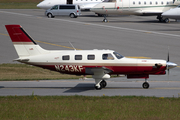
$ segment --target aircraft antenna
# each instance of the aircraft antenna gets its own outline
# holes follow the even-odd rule
[[[76,52],[76,49],[70,41],[69,42],[70,44],[74,49]]]

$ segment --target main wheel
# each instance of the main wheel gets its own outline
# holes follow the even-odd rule
[[[101,86],[99,87],[95,85],[95,89],[97,90],[101,90],[103,88]]]
[[[149,84],[148,82],[144,82],[142,85],[142,86],[144,89],[148,89],[150,85]]]
[[[165,23],[169,23],[169,18],[165,18],[164,21]]]
[[[103,88],[105,88],[107,84],[108,83],[104,80],[103,79],[100,83],[100,86]]]

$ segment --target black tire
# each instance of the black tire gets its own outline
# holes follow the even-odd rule
[[[150,85],[149,84],[148,82],[144,82],[142,85],[142,86],[144,89],[148,89]]]
[[[99,87],[95,85],[95,89],[97,90],[101,90],[102,88],[101,86],[99,89]]]
[[[107,86],[107,82],[104,80],[102,80],[100,84],[101,87],[104,88]]]
[[[49,18],[54,18],[54,16],[50,13],[48,13],[47,16]]]
[[[76,18],[75,14],[73,13],[72,12],[69,16],[71,17],[69,18]]]
[[[164,21],[165,23],[169,23],[169,18],[165,18]]]
[[[109,21],[107,19],[103,19],[103,23],[104,21],[105,23]]]

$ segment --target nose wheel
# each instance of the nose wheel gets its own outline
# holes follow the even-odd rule
[[[148,82],[144,82],[142,85],[142,86],[144,89],[148,89],[150,85],[149,84]]]
[[[106,22],[104,23],[109,22],[106,17],[106,15],[104,15],[103,23],[104,22]]]
[[[147,81],[147,79],[145,79],[145,81],[142,85],[142,86],[144,89],[148,89],[150,85],[149,84]]]

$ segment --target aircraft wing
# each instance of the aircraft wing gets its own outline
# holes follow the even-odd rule
[[[107,74],[112,72],[114,71],[109,68],[105,67],[87,67],[89,68],[85,68],[86,75],[87,74],[93,75],[97,74],[101,74],[102,73]]]

